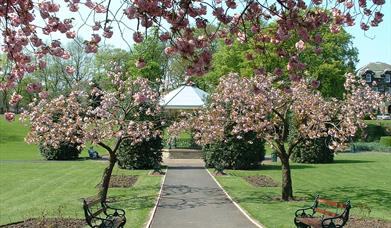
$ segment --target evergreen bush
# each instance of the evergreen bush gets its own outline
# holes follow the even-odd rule
[[[257,138],[255,133],[250,132],[240,136],[239,138],[236,136],[228,136],[226,140],[221,142],[216,142],[216,143],[207,145],[203,147],[203,158],[207,167],[211,168],[215,168],[216,170],[221,172],[224,169],[252,169],[257,167],[262,160],[263,162],[265,153],[264,140]]]
[[[161,137],[157,137],[155,138],[151,138],[140,143],[132,145],[130,140],[125,140],[121,143],[117,153],[118,164],[120,168],[125,169],[151,169],[160,170],[160,164],[162,161],[162,150],[163,146]]]
[[[293,150],[293,155],[292,153],[291,159],[292,161],[300,163],[329,163],[333,162],[334,158],[334,152],[328,147],[329,143],[329,139],[327,138],[319,138],[317,139],[310,139],[298,144]]]
[[[354,136],[354,141],[358,141],[358,140],[366,142],[370,142],[379,141],[381,137],[386,136],[391,136],[391,127],[390,125],[380,124],[368,124],[366,128],[358,130],[355,137]]]
[[[391,152],[391,146],[389,146],[382,144],[379,142],[356,142],[351,144],[351,152],[372,152],[370,151],[379,152]]]
[[[47,160],[73,160],[78,159],[81,150],[77,148],[78,145],[73,144],[66,142],[60,143],[60,145],[57,149],[51,146],[46,146],[42,144],[39,145],[39,149],[42,156]]]

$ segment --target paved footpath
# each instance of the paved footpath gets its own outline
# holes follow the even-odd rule
[[[168,164],[168,170],[163,189],[162,195],[154,217],[150,227],[155,228],[224,228],[252,228],[256,227],[244,216],[226,196],[210,176],[200,163],[196,164],[187,163],[177,164]]]

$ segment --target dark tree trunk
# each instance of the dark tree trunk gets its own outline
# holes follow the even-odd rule
[[[116,162],[117,162],[117,159],[115,154],[110,154],[109,162],[109,166],[105,168],[103,175],[102,174],[102,179],[100,187],[99,194],[101,201],[101,202],[105,202],[107,198],[107,195],[111,177],[112,172]]]
[[[289,162],[289,158],[288,158],[281,156],[282,170],[282,200],[287,201],[293,199],[293,192],[292,183],[290,166]]]

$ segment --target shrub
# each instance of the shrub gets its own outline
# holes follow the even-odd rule
[[[213,144],[207,145],[203,147],[203,158],[207,167],[211,168],[215,168],[217,171],[221,171],[226,168],[231,169],[249,169],[256,168],[260,162],[264,160],[265,151],[264,142],[262,139],[257,138],[255,133],[250,132],[245,134],[241,138],[230,136],[223,142],[217,142]]]
[[[293,153],[291,158],[294,162],[303,163],[329,163],[333,162],[334,156],[333,150],[331,150],[328,146],[330,141],[326,138],[320,138],[318,139],[313,139],[300,143],[294,148]]]
[[[81,151],[81,150],[77,148],[78,145],[73,144],[66,142],[62,142],[58,148],[55,148],[51,146],[45,146],[42,144],[40,144],[39,149],[41,154],[45,159],[50,160],[74,160],[78,158]]]
[[[386,145],[381,144],[378,142],[372,142],[368,143],[364,142],[358,142],[351,144],[351,152],[358,152],[367,151],[386,152],[391,152],[391,147]]]
[[[383,136],[385,137],[381,137],[379,143],[385,146],[391,147],[391,136]]]
[[[329,163],[333,162],[334,156],[334,151],[329,148],[330,139],[327,136],[322,138],[312,139],[308,139],[303,141],[294,147],[291,157],[292,161],[300,163]],[[290,115],[289,124],[289,132],[288,141],[292,143],[298,133],[298,124],[293,115]]]
[[[371,142],[380,140],[381,137],[386,136],[390,136],[391,134],[391,129],[390,125],[386,125],[381,123],[375,123],[377,124],[370,123],[372,124],[368,124],[366,128],[364,129],[359,130],[356,135],[355,140],[357,140],[357,137],[366,142]]]
[[[157,138],[152,138],[148,140],[144,140],[143,142],[133,145],[131,145],[131,140],[124,140],[121,144],[118,150],[117,154],[118,164],[120,168],[127,169],[160,169],[160,164],[162,161],[162,137],[155,137]]]

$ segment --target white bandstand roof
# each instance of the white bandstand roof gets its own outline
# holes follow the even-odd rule
[[[166,109],[199,109],[203,107],[209,94],[193,85],[183,85],[163,96],[160,101],[161,106]]]

